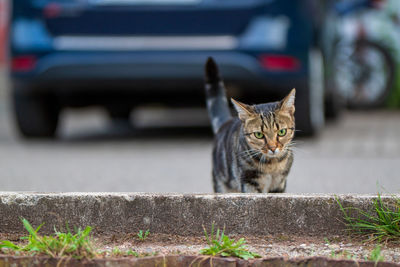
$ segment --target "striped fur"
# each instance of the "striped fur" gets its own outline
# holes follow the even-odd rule
[[[206,102],[209,115],[211,121],[214,134],[216,134],[221,126],[226,122],[232,118],[225,93],[225,88],[222,80],[219,73],[218,68],[216,64],[212,58],[209,58],[206,63],[205,70],[205,82]]]
[[[286,179],[289,173],[293,160],[293,154],[291,149],[294,132],[294,109],[295,88],[282,101],[256,105],[247,105],[231,99],[239,115],[232,118],[225,94],[225,89],[216,64],[211,57],[206,63],[205,72],[207,107],[215,137],[213,153],[213,186],[215,192],[240,192],[273,193],[284,192],[286,188]],[[278,136],[282,131],[286,131],[283,136]]]

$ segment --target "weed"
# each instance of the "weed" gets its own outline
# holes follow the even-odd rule
[[[139,254],[139,257],[145,257],[154,256],[158,256],[159,254],[159,252],[158,251],[155,251],[151,252],[146,252]]]
[[[211,232],[209,236],[204,226],[203,227],[205,236],[209,247],[204,249],[200,249],[200,254],[206,255],[227,257],[231,256],[241,258],[246,260],[252,258],[259,257],[261,256],[256,253],[248,251],[247,246],[245,246],[246,241],[242,238],[235,242],[235,240],[231,239],[224,234],[225,228],[222,232],[218,229],[214,236],[214,224],[212,224]]]
[[[355,255],[353,255],[349,253],[347,253],[345,257],[347,258],[345,259],[352,260],[356,260],[357,258],[357,256]]]
[[[4,249],[16,252],[26,252],[32,255],[41,254],[47,255],[53,257],[70,257],[79,259],[84,258],[91,258],[96,255],[89,235],[92,229],[92,228],[88,226],[84,230],[78,229],[76,234],[72,234],[69,229],[67,233],[58,232],[55,228],[55,234],[52,236],[40,236],[38,233],[43,224],[34,229],[26,219],[22,219],[22,222],[29,235],[20,239],[28,240],[28,244],[22,246],[14,244],[10,241],[4,240],[0,241],[0,249]]]
[[[124,254],[118,247],[114,247],[111,253],[113,256],[123,256]]]
[[[140,230],[137,235],[140,241],[145,241],[145,238],[146,240],[149,235],[150,233],[149,229],[148,231],[147,229],[144,233],[143,230]]]
[[[315,250],[312,246],[310,253],[309,252],[309,256],[311,256],[311,257],[315,255]]]
[[[331,250],[331,254],[330,257],[332,258],[336,258],[337,256],[335,250]]]
[[[114,247],[111,252],[112,253],[108,253],[108,255],[114,256],[117,257],[131,256],[138,257],[143,257],[144,254],[139,254],[138,252],[131,250],[133,249],[126,250],[128,251],[123,251],[117,247]],[[105,254],[106,256],[107,254],[107,252],[106,251]]]
[[[330,257],[332,258],[339,259],[356,260],[357,256],[346,250],[344,250],[337,252],[335,250],[331,250],[331,253]]]
[[[374,207],[374,212],[375,214],[367,212],[357,208],[349,207],[345,209],[336,197],[336,200],[340,207],[349,228],[359,234],[364,236],[368,236],[371,241],[379,241],[377,242],[393,240],[400,241],[400,199],[394,197],[395,203],[394,207],[391,207],[383,202],[379,193],[377,199],[373,201]],[[349,215],[350,210],[357,212],[358,217],[353,217]]]
[[[138,252],[134,251],[131,249],[127,251],[126,254],[127,256],[131,256],[138,257],[140,256]]]
[[[384,259],[384,258],[381,254],[381,247],[380,245],[376,245],[374,249],[371,252],[368,258],[368,260],[373,261],[376,263],[380,261],[383,261]]]

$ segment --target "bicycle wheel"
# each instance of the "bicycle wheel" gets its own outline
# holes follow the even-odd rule
[[[395,63],[393,58],[385,47],[375,42],[367,40],[358,40],[355,44],[344,47],[340,47],[336,59],[336,84],[338,91],[347,102],[348,107],[356,109],[363,109],[379,107],[383,105],[393,85],[395,69]]]

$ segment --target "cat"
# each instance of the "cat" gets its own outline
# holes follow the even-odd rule
[[[215,137],[212,161],[213,161],[213,187],[215,192],[220,193],[236,192],[249,193],[280,193],[286,191],[286,181],[293,162],[292,141],[295,131],[295,89],[291,90],[289,94],[281,101],[255,105],[248,105],[235,100],[231,99],[238,116],[232,116],[225,93],[225,87],[214,59],[209,57],[205,65],[205,87],[207,108]]]

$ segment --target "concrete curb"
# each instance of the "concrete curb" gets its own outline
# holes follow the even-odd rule
[[[335,199],[335,195],[316,194],[308,195],[278,194],[163,194],[128,193],[40,193],[0,192],[0,233],[25,233],[20,220],[21,216],[27,219],[35,226],[44,223],[41,233],[52,233],[55,225],[58,229],[64,229],[66,221],[71,226],[77,226],[84,227],[88,225],[94,227],[96,233],[129,233],[136,232],[140,229],[149,229],[153,233],[164,233],[182,235],[202,235],[202,225],[209,227],[213,221],[219,227],[226,226],[226,231],[231,234],[265,235],[272,234],[304,235],[325,236],[342,234],[346,228],[342,220],[343,216]],[[338,195],[339,201],[346,207],[352,207],[364,210],[372,210],[373,201],[377,196],[367,195]],[[392,196],[382,196],[382,200],[387,203],[394,202]]]

